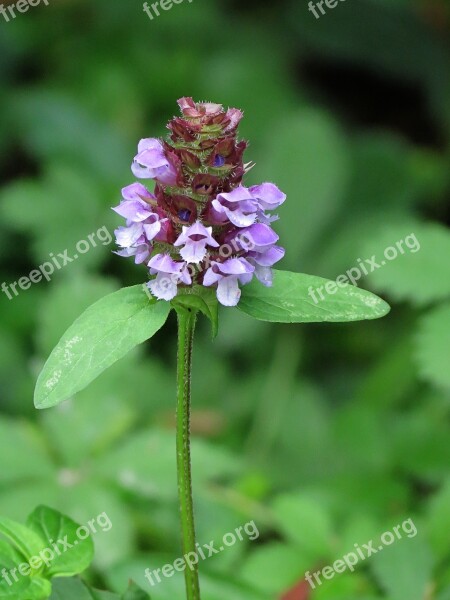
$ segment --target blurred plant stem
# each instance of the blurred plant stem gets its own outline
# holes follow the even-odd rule
[[[183,556],[189,553],[196,553],[196,547],[194,514],[192,492],[192,481],[190,447],[191,380],[193,340],[196,320],[196,311],[179,307],[177,309],[178,329],[177,382],[177,467],[179,500],[181,519],[182,547]],[[191,569],[185,568],[186,600],[200,600],[200,595],[198,571],[198,564]]]

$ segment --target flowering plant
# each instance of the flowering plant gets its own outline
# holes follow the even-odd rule
[[[234,306],[253,317],[265,321],[290,323],[355,321],[383,317],[390,307],[377,296],[348,284],[338,284],[314,276],[272,270],[273,265],[284,257],[284,249],[277,245],[278,237],[271,225],[277,218],[273,213],[287,198],[272,182],[246,188],[242,180],[253,164],[244,162],[243,155],[248,143],[238,140],[237,129],[243,114],[239,109],[224,110],[220,104],[194,102],[190,97],[178,101],[183,115],[168,122],[170,136],[166,141],[152,138],[141,140],[131,169],[137,179],[154,179],[156,187],[152,193],[141,183],[133,183],[122,190],[123,200],[114,210],[127,221],[115,231],[120,254],[148,267],[150,282],[117,291],[92,305],[66,332],[44,366],[36,385],[35,404],[38,408],[49,408],[67,399],[82,389],[135,346],[152,337],[164,324],[172,308],[176,311],[178,319],[177,420],[177,463],[183,554],[194,552],[196,546],[192,493],[190,451],[190,396],[191,362],[195,322],[199,312],[208,316],[217,335],[219,305]],[[185,572],[187,600],[199,600],[200,592],[197,564]],[[320,304],[311,303],[310,289],[320,287],[330,291]]]
[[[151,275],[155,276],[147,285],[155,298],[170,301],[178,294],[179,289],[198,285],[216,288],[218,301],[225,306],[236,306],[241,296],[239,285],[245,285],[255,277],[265,286],[273,285],[271,267],[284,257],[284,249],[276,245],[278,237],[269,224],[278,218],[270,213],[285,201],[286,197],[273,183],[266,183],[248,188],[242,185],[243,177],[253,165],[242,160],[248,142],[237,140],[237,128],[244,114],[238,109],[223,110],[222,105],[209,103],[196,104],[191,98],[183,98],[178,101],[183,117],[169,121],[170,139],[164,141],[152,138],[141,140],[132,167],[133,174],[140,179],[152,179],[156,181],[155,194],[150,193],[142,183],[135,183],[122,190],[123,202],[113,210],[126,219],[126,226],[117,228],[116,239],[120,249],[118,255],[134,258],[137,264],[147,262]]]

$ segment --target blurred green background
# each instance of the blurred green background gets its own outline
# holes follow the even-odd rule
[[[246,182],[274,181],[289,195],[275,227],[287,252],[282,268],[334,278],[413,233],[420,242],[421,251],[400,256],[360,282],[392,303],[391,315],[380,321],[341,325],[275,326],[257,322],[233,309],[222,310],[220,337],[211,343],[208,323],[200,324],[195,353],[193,428],[196,508],[199,541],[207,544],[253,519],[262,534],[257,541],[239,543],[201,565],[204,600],[450,600],[450,362],[450,236],[449,232],[450,50],[450,6],[443,0],[346,0],[317,21],[304,1],[187,0],[151,22],[138,0],[52,0],[7,23],[0,15],[0,254],[0,282],[13,283],[43,263],[105,225],[111,232],[121,221],[109,208],[120,201],[120,188],[134,181],[129,167],[139,138],[163,135],[165,123],[177,112],[176,98],[187,95],[245,109],[241,135],[251,141],[247,156],[258,163]],[[10,300],[0,293],[0,514],[22,520],[38,503],[48,503],[84,523],[105,510],[113,522],[112,531],[96,536],[96,564],[89,576],[96,584],[122,590],[131,575],[144,586],[143,569],[161,567],[179,556],[174,450],[175,322],[62,407],[38,413],[31,402],[35,379],[50,351],[71,321],[95,300],[121,286],[145,281],[146,271],[112,254],[113,245],[100,244],[74,262]],[[401,541],[313,591],[302,582],[305,572],[328,564],[409,518],[414,519],[419,535]],[[182,599],[184,582],[177,576],[150,590],[153,600]]]

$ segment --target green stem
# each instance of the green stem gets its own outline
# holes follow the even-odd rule
[[[190,449],[190,424],[191,390],[192,350],[196,316],[196,312],[189,309],[180,308],[177,309],[178,323],[178,347],[177,380],[177,463],[179,501],[181,517],[182,547],[183,555],[196,551],[196,546],[192,489],[192,483]],[[198,571],[198,566],[196,565],[191,569],[186,566],[185,573],[186,593],[187,600],[200,600],[200,595]]]

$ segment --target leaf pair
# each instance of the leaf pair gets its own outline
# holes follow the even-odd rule
[[[171,303],[153,300],[144,290],[145,286],[137,285],[112,293],[94,304],[83,313],[66,332],[52,353],[38,379],[35,394],[35,404],[37,408],[49,408],[69,398],[81,390],[134,347],[150,338],[164,325],[172,306],[177,310],[188,309],[200,311],[211,320],[214,336],[218,329],[218,304],[213,291],[197,286],[182,293]],[[285,323],[340,322],[380,318],[389,312],[389,306],[375,295],[350,285],[339,286],[334,282],[309,275],[275,271],[273,287],[267,288],[256,282],[243,287],[241,300],[237,308],[259,320]]]
[[[3,570],[0,582],[0,600],[42,600],[49,597],[51,593],[50,579],[54,577],[70,577],[87,569],[93,559],[94,551],[93,543],[90,537],[83,538],[77,534],[80,526],[69,518],[48,507],[40,506],[28,517],[26,526],[0,516],[0,534],[6,539],[0,539],[0,565]]]
[[[46,506],[40,506],[33,511],[27,520],[26,526],[6,518],[0,516],[0,562],[0,600],[79,600],[149,600],[148,595],[132,582],[126,593],[122,596],[98,591],[90,588],[80,580],[72,576],[82,573],[89,567],[94,557],[94,546],[87,527],[81,527],[70,518]]]

